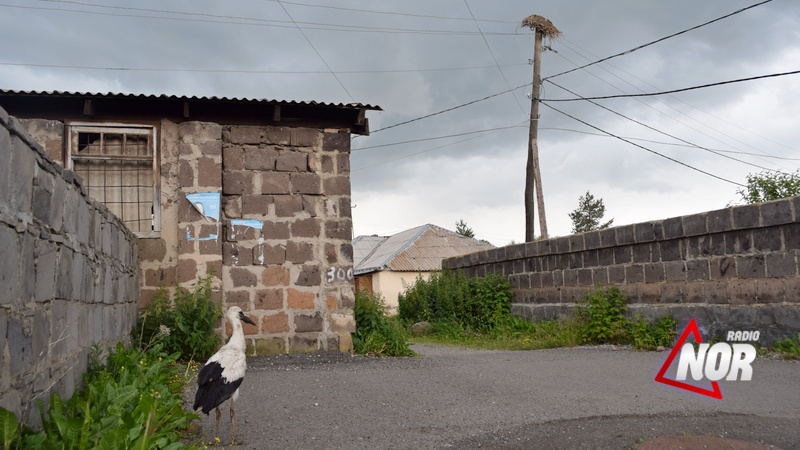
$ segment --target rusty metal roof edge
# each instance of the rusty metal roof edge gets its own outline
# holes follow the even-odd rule
[[[115,93],[112,92],[104,93],[61,91],[56,90],[50,91],[0,89],[0,93],[9,94],[48,96],[100,97],[111,98],[129,98],[174,100],[187,101],[214,101],[233,102],[256,103],[265,103],[285,105],[315,106],[363,109],[382,111],[383,110],[380,106],[376,105],[357,103],[331,103],[315,101],[306,101],[246,98],[231,97],[181,96],[165,94],[149,94]]]

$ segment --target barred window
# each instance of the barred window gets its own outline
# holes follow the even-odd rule
[[[69,166],[82,178],[89,195],[106,206],[125,223],[127,227],[141,237],[155,237],[160,230],[159,179],[156,145],[156,129],[151,126],[104,124],[70,125],[70,137],[68,151]]]

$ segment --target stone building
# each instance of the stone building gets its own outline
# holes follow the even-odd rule
[[[140,275],[140,306],[146,305],[162,286],[189,285],[212,273],[215,296],[227,306],[239,305],[258,325],[244,325],[249,354],[269,354],[351,348],[351,333],[355,330],[349,164],[350,134],[368,134],[367,111],[381,109],[372,105],[242,99],[51,92],[0,91],[0,103],[48,153],[52,159],[73,172],[91,197],[104,204],[139,237]]]

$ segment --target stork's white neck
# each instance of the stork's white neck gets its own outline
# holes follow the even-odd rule
[[[243,332],[243,327],[239,318],[237,317],[228,317],[229,320],[232,326],[232,333],[230,338],[226,346],[232,347],[236,347],[241,349],[245,349],[246,345]]]

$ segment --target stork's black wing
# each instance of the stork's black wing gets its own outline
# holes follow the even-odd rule
[[[222,378],[223,367],[217,362],[210,362],[201,368],[198,375],[198,389],[195,398],[193,410],[201,408],[203,413],[207,414],[212,410],[231,397],[241,384],[244,378],[235,379],[227,382]]]

